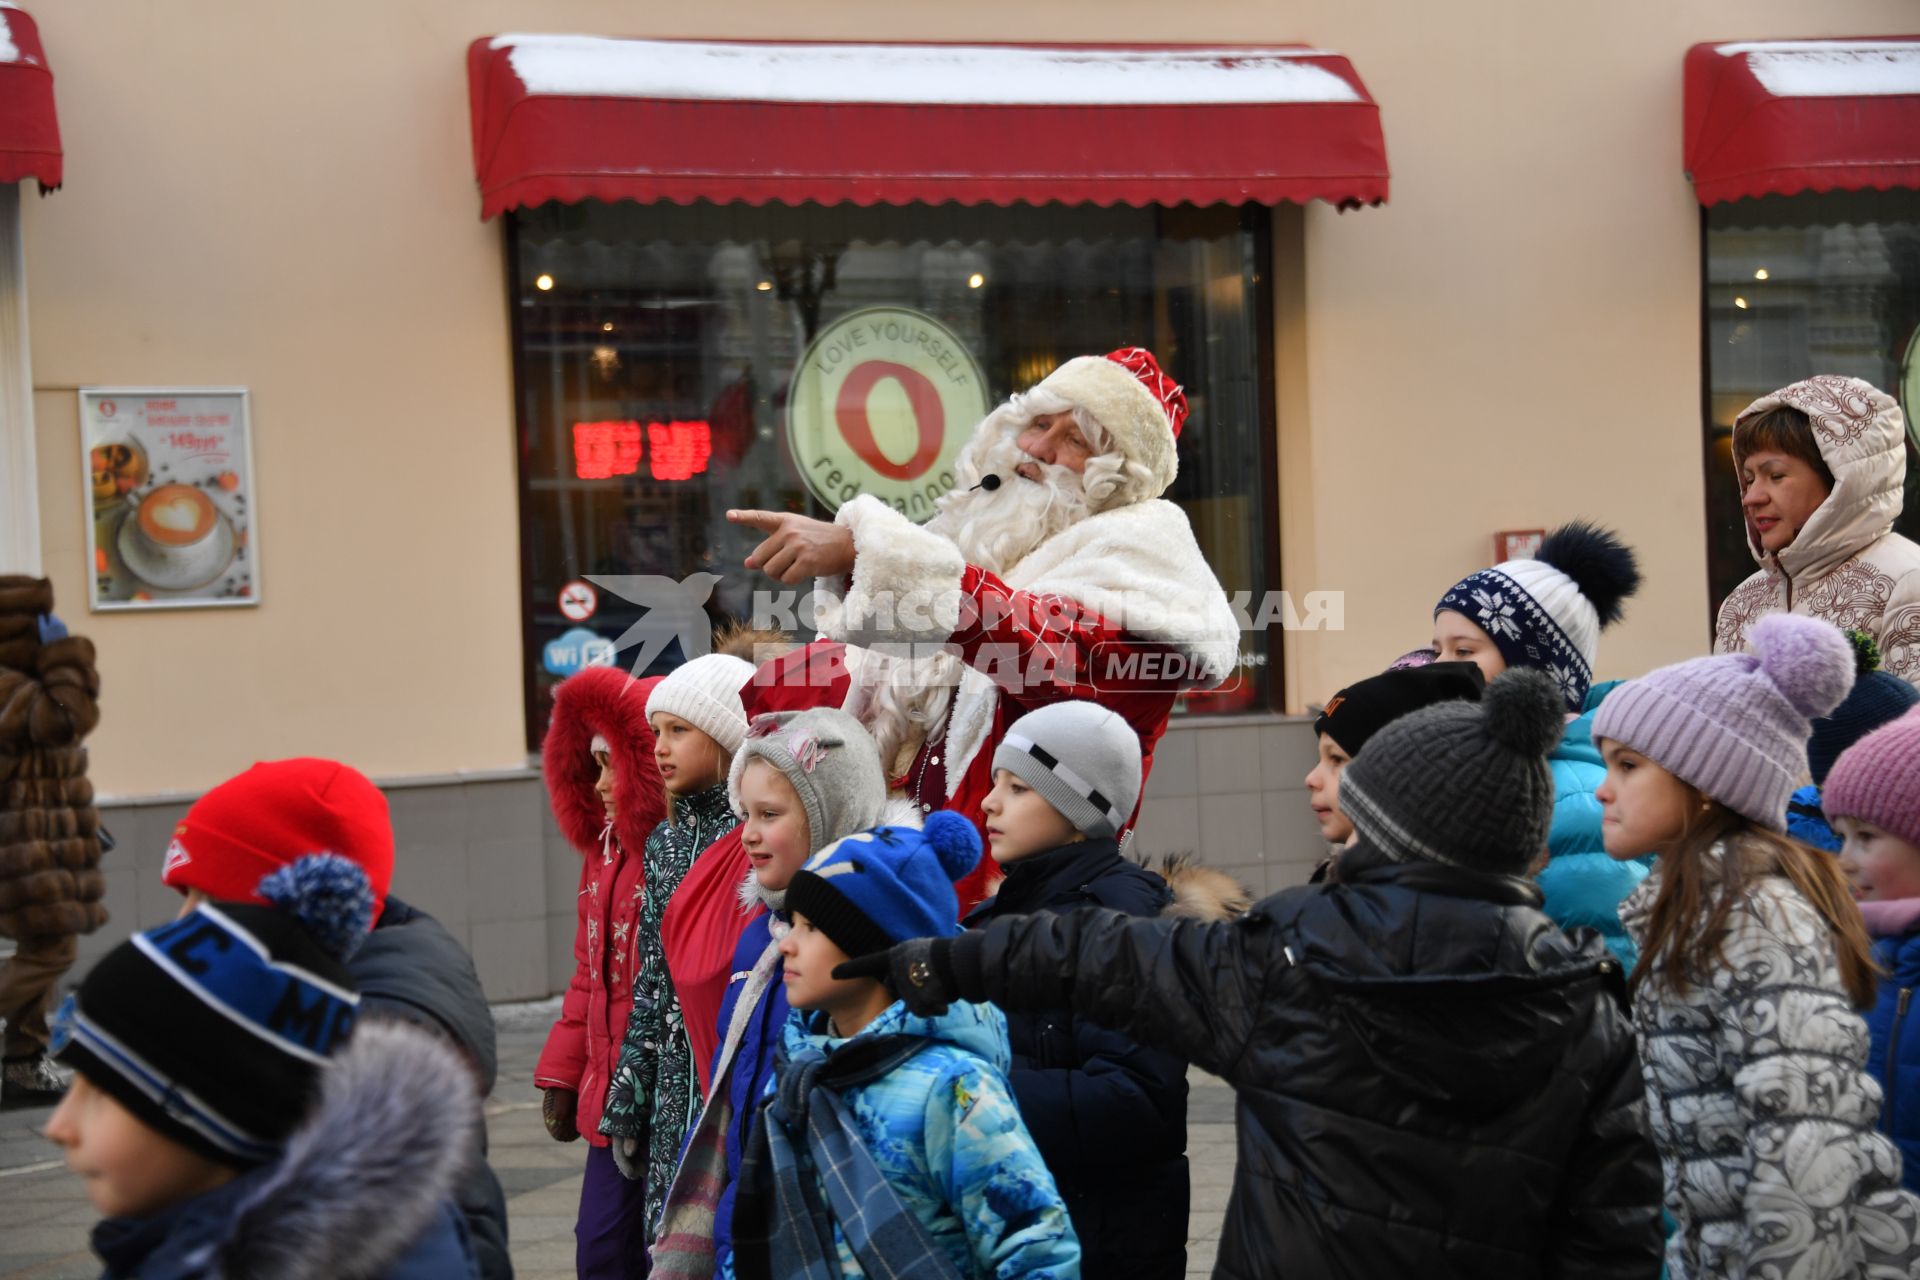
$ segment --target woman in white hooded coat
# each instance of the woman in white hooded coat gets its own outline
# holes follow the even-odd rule
[[[1733,451],[1749,546],[1761,568],[1727,596],[1718,613],[1715,653],[1747,652],[1750,628],[1768,613],[1788,612],[1820,618],[1846,630],[1865,630],[1880,644],[1883,669],[1920,686],[1920,545],[1892,531],[1902,509],[1907,430],[1895,399],[1856,378],[1821,375],[1788,386],[1756,400],[1736,418]]]

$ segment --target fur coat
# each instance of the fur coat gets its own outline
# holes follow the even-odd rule
[[[1014,719],[1037,707],[1066,699],[1091,700],[1123,717],[1141,740],[1144,782],[1178,696],[1187,689],[1217,688],[1235,671],[1241,638],[1240,623],[1179,506],[1158,498],[1101,511],[1048,538],[1001,576],[965,562],[953,541],[913,523],[877,499],[863,495],[840,507],[835,522],[852,531],[857,557],[852,573],[841,580],[817,580],[819,633],[855,646],[947,646],[967,664],[941,732],[924,744],[909,772],[909,793],[927,810],[944,807],[969,815],[985,831],[980,805],[991,787],[993,751]],[[963,910],[985,897],[988,858],[957,886]]]
[[[52,585],[44,579],[0,576],[0,933],[17,938],[64,936],[92,932],[106,922],[97,817],[82,740],[97,724],[99,683],[92,642],[81,637],[63,637],[42,643],[40,622],[53,608]]]

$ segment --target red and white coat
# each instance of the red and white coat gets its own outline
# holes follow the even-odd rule
[[[608,1144],[598,1129],[610,1079],[620,1051],[630,1010],[638,951],[637,931],[645,838],[665,816],[665,793],[653,755],[654,741],[643,710],[655,679],[635,680],[617,668],[588,668],[559,684],[543,752],[543,770],[556,821],[563,835],[584,857],[579,887],[574,974],[563,997],[562,1009],[535,1068],[535,1085],[573,1090],[577,1096],[577,1128],[591,1145]],[[616,820],[609,824],[595,786],[599,771],[590,751],[595,735],[605,738],[615,773]]]
[[[857,646],[950,644],[967,665],[942,732],[925,744],[907,775],[909,793],[925,807],[951,807],[985,830],[981,804],[992,785],[992,755],[1012,722],[1039,705],[1073,699],[1094,701],[1124,717],[1142,741],[1144,779],[1179,692],[1221,685],[1236,666],[1241,635],[1236,616],[1179,507],[1157,497],[1097,513],[1046,540],[1003,576],[966,563],[951,540],[914,524],[879,500],[863,495],[842,506],[835,520],[853,533],[857,558],[851,576],[817,582],[820,634]],[[957,886],[964,907],[983,898],[992,864],[983,858],[981,867]]]

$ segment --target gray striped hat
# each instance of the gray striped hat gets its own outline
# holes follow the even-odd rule
[[[1030,786],[1081,833],[1091,837],[1115,836],[1132,816],[1142,787],[1142,753],[1139,739],[1123,717],[1109,709],[1088,701],[1067,701],[1046,706],[1022,716],[1011,725],[993,755],[993,769],[1008,771]]]

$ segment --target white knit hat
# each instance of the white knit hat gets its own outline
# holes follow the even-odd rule
[[[747,721],[740,691],[754,675],[754,666],[740,658],[714,653],[689,661],[663,678],[650,693],[645,707],[648,718],[660,712],[675,715],[708,735],[731,755],[738,751],[746,733]]]
[[[1055,369],[1033,389],[1054,394],[1088,412],[1112,438],[1115,450],[1129,460],[1142,464],[1150,474],[1153,492],[1135,495],[1136,500],[1160,496],[1177,477],[1177,438],[1189,411],[1182,388],[1161,370],[1151,353],[1140,347],[1123,348],[1104,356],[1078,356]]]

